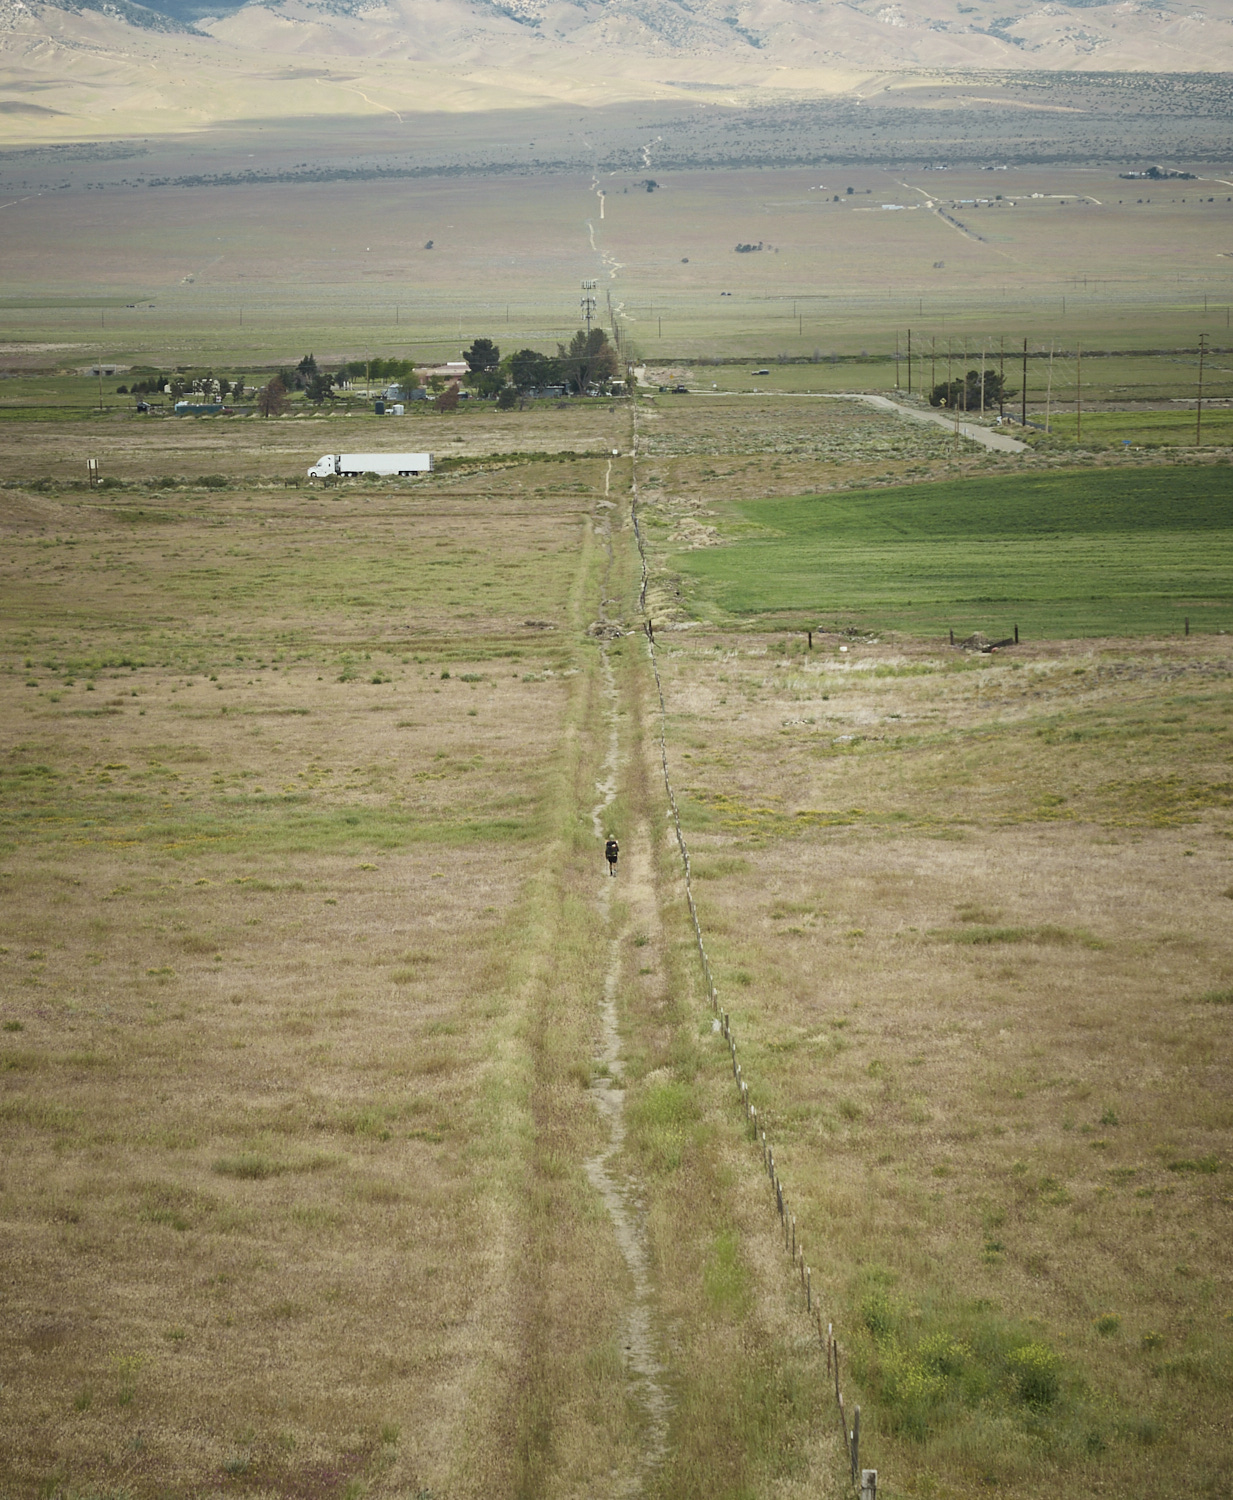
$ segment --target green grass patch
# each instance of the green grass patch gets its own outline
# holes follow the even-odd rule
[[[857,1323],[851,1337],[854,1372],[878,1406],[880,1418],[890,1432],[925,1445],[940,1438],[963,1448],[989,1475],[1013,1460],[1016,1447],[1037,1452],[1091,1451],[1094,1440],[1103,1443],[1100,1414],[1090,1409],[1083,1382],[1039,1330],[1026,1327],[984,1302],[911,1306],[896,1293],[894,1275],[876,1266],[865,1269],[856,1296]]]
[[[1019,629],[1035,638],[1176,632],[1188,616],[1193,631],[1233,627],[1233,517],[1228,502],[1231,480],[1225,465],[999,476],[749,502],[737,507],[740,535],[727,545],[679,554],[675,562],[692,584],[693,605],[734,615],[781,613],[818,626],[839,623],[938,635],[983,630],[996,638]]]
[[[1070,929],[1048,924],[1030,927],[975,924],[956,928],[932,929],[927,935],[938,941],[968,946],[1027,943],[1038,945],[1078,945],[1092,949],[1102,949],[1104,945],[1099,938],[1085,929]]]
[[[692,1089],[683,1083],[673,1081],[652,1084],[637,1095],[629,1112],[631,1134],[648,1166],[658,1173],[675,1171],[682,1163],[687,1147],[700,1119],[700,1109]]]
[[[164,815],[144,816],[129,794],[119,790],[108,795],[54,796],[54,784],[34,783],[46,795],[33,796],[28,782],[24,802],[8,806],[0,817],[0,829],[22,842],[127,848],[140,845],[180,853],[210,848],[218,852],[338,852],[404,848],[420,842],[462,845],[480,842],[511,843],[535,835],[540,821],[533,807],[522,816],[508,809],[467,808],[430,816],[386,806],[362,804],[313,805],[307,793],[231,795],[208,807],[189,807]]]
[[[748,1275],[740,1259],[738,1238],[733,1230],[725,1230],[716,1236],[709,1247],[703,1273],[703,1286],[705,1297],[712,1311],[724,1317],[738,1317],[744,1314],[751,1300],[751,1292]]]
[[[258,1151],[248,1151],[236,1155],[219,1158],[212,1165],[216,1174],[242,1180],[262,1180],[291,1173],[312,1173],[329,1169],[338,1165],[341,1158],[319,1152],[289,1160],[276,1159]]]
[[[1224,1165],[1223,1161],[1213,1153],[1196,1158],[1181,1158],[1167,1162],[1168,1170],[1177,1173],[1194,1173],[1206,1175],[1214,1175],[1220,1172]]]
[[[1194,410],[1175,410],[1119,411],[1083,413],[1081,436],[1083,447],[1106,445],[1128,445],[1136,447],[1161,447],[1194,446],[1196,439],[1196,415]],[[1233,442],[1233,412],[1222,409],[1204,410],[1200,435],[1203,445],[1227,445]],[[1074,413],[1052,416],[1050,428],[1053,435],[1075,440],[1078,428]]]

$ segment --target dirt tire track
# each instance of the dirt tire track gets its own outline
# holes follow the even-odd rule
[[[594,1102],[609,1130],[605,1148],[584,1163],[585,1172],[606,1207],[633,1288],[620,1333],[629,1392],[645,1413],[645,1432],[639,1464],[632,1471],[613,1475],[610,1496],[631,1497],[646,1493],[648,1480],[666,1455],[670,1404],[654,1318],[654,1293],[639,1183],[615,1167],[624,1147],[626,1094],[617,1001],[626,945],[635,928],[658,934],[659,925],[652,879],[649,831],[642,822],[633,838],[627,830],[622,872],[615,880],[608,871],[598,876],[597,904],[610,931],[603,995],[600,1007],[600,1037],[590,1089]],[[607,646],[600,644],[600,658],[609,741],[591,817],[597,845],[606,837],[604,815],[617,796],[620,755],[617,687]],[[605,511],[595,524],[607,547],[609,562],[602,584],[601,622],[607,625],[606,604],[612,557],[611,511]],[[627,914],[619,931],[613,932],[613,893],[618,881]],[[611,462],[604,481],[608,493]]]

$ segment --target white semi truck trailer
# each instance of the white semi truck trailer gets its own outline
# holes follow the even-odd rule
[[[357,477],[367,473],[374,473],[380,476],[402,476],[433,471],[433,456],[428,453],[345,453],[324,455],[306,472],[309,478],[344,477]]]

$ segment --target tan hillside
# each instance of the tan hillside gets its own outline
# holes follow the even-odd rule
[[[549,103],[607,104],[656,98],[732,104],[806,96],[867,98],[950,73],[1151,72],[1221,71],[1233,68],[1233,4],[1226,0],[1211,5],[1031,4],[1012,10],[991,0],[874,1],[763,0],[733,8],[712,0],[690,6],[621,0],[603,6],[590,0],[396,0],[368,5],[290,0],[278,5],[253,4],[187,24],[130,4],[77,11],[25,0],[3,0],[0,4],[0,137],[14,143],[195,130],[216,122],[340,116],[411,117],[428,112],[468,112]]]

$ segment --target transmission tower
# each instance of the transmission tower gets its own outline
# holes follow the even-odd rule
[[[596,310],[597,302],[595,294],[598,284],[596,280],[584,280],[581,284],[582,290],[581,307],[586,326],[588,337],[591,330],[592,320]]]

